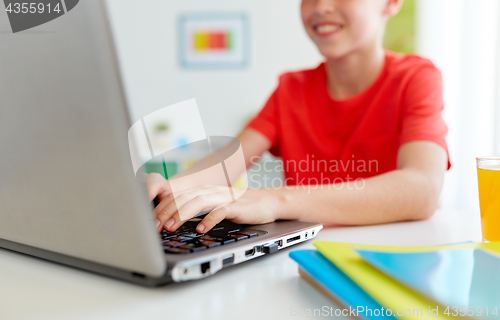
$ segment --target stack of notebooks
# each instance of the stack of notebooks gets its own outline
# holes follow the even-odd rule
[[[429,319],[457,317],[473,319],[500,319],[500,243],[466,243],[442,246],[422,247],[407,247],[383,246],[317,241],[313,243],[318,250],[304,250],[291,252],[290,257],[298,263],[300,276],[336,303],[339,307],[334,315],[355,316],[362,319],[388,318],[405,319]]]

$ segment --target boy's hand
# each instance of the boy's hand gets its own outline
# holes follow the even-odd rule
[[[275,221],[278,217],[278,202],[274,190],[260,189],[244,189],[232,188],[233,194],[245,193],[232,203],[232,198],[228,196],[229,187],[211,186],[205,186],[180,192],[176,192],[175,197],[171,191],[167,181],[163,178],[163,182],[157,182],[158,177],[155,175],[155,181],[147,184],[149,195],[151,200],[158,196],[159,203],[155,210],[158,219],[157,223],[158,231],[165,230],[172,232],[176,230],[187,220],[193,217],[200,212],[212,210],[200,223],[195,230],[200,233],[205,233],[211,229],[223,219],[227,219],[235,223],[248,224],[262,224]],[[179,208],[182,212],[181,216],[179,213]]]

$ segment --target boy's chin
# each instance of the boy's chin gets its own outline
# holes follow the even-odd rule
[[[331,47],[327,48],[323,48],[319,47],[318,49],[319,49],[321,55],[328,60],[337,60],[343,58],[347,56],[351,50],[347,48],[343,48],[337,47],[333,48]]]

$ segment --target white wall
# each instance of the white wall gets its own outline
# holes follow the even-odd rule
[[[173,0],[108,0],[108,3],[132,115],[134,120],[173,103],[196,97],[206,131],[210,135],[235,135],[242,127],[247,119],[261,108],[277,84],[277,76],[284,71],[316,66],[322,59],[303,29],[300,18],[300,0],[191,0],[187,1]],[[243,69],[227,70],[185,70],[179,65],[177,53],[177,19],[179,15],[188,12],[245,12],[249,17],[250,23],[251,51],[249,66]]]
[[[500,17],[498,0],[417,0],[417,13],[417,49],[420,54],[430,58],[441,69],[444,79],[445,119],[449,127],[448,143],[453,167],[447,174],[441,201],[442,208],[468,209],[479,210],[475,157],[490,155],[500,151],[495,149],[495,134],[495,117],[497,113],[497,71],[499,35],[498,22]]]

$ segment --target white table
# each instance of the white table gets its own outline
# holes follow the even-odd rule
[[[84,320],[171,319],[181,320],[200,319],[305,319],[305,316],[292,316],[292,309],[320,309],[324,306],[334,306],[331,302],[298,276],[296,263],[288,257],[289,250],[313,248],[310,241],[287,250],[230,268],[204,280],[180,284],[174,284],[154,289],[145,288],[13,253],[0,249],[0,320],[35,319],[65,320],[80,319]],[[438,211],[430,220],[363,227],[329,227],[320,232],[317,239],[337,241],[389,245],[433,245],[467,241],[481,241],[479,212]]]

